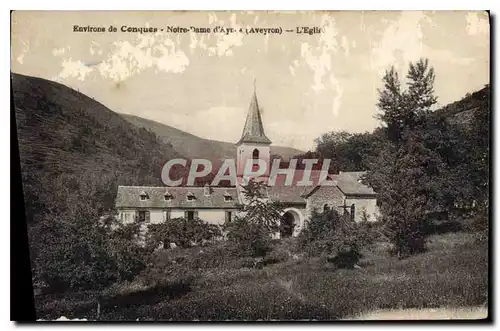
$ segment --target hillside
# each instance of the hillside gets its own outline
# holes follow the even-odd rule
[[[29,221],[33,218],[54,210],[70,212],[68,197],[89,196],[89,204],[102,211],[112,207],[117,185],[161,185],[161,168],[166,160],[182,156],[169,145],[164,143],[152,133],[136,127],[97,101],[63,85],[47,80],[12,73],[12,87],[24,192]]]
[[[447,118],[451,123],[458,124],[463,124],[467,125],[470,124],[474,116],[474,113],[479,109],[485,110],[489,111],[490,93],[490,89],[489,84],[483,88],[473,93],[469,93],[462,99],[449,104],[438,110],[437,109],[437,113]]]
[[[190,158],[222,159],[227,158],[234,158],[236,155],[236,145],[232,143],[205,139],[196,136],[161,123],[131,115],[121,114],[124,118],[139,127],[144,128],[153,132],[166,143],[170,143],[177,152]],[[271,154],[275,154],[280,155],[284,160],[303,153],[302,151],[289,147],[275,146],[271,146]]]

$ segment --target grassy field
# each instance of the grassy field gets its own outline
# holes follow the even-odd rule
[[[100,320],[301,320],[305,319],[330,320],[368,317],[370,312],[401,310],[409,311],[451,307],[486,307],[488,288],[488,245],[483,236],[471,233],[452,233],[431,236],[428,241],[428,251],[424,253],[402,260],[389,256],[382,244],[367,251],[359,264],[360,268],[350,270],[336,269],[322,258],[307,258],[291,254],[280,262],[269,264],[260,269],[252,268],[247,261],[227,262],[224,256],[204,256],[203,248],[194,248],[187,251],[177,250],[178,270],[162,260],[166,258],[160,254],[157,263],[144,274],[132,282],[120,285],[108,291],[115,297],[100,301]],[[95,319],[97,310],[96,293],[88,292],[36,298],[38,318],[56,318],[62,315],[71,318]],[[196,266],[184,268],[182,255],[199,256]],[[278,244],[277,251],[286,253],[289,243]],[[456,310],[455,318],[460,318],[460,309]]]

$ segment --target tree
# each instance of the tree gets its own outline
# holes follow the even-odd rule
[[[402,89],[398,74],[392,66],[383,76],[384,88],[379,91],[379,101],[377,105],[382,112],[378,117],[386,126],[386,136],[393,143],[400,144],[405,141],[405,133],[408,133],[420,125],[437,101],[434,92],[433,86],[435,77],[433,68],[429,67],[429,63],[427,59],[421,59],[415,63],[410,63],[408,73],[406,77],[408,82],[406,91]]]
[[[378,131],[352,134],[344,131],[338,132],[333,131],[323,135],[315,140],[316,146],[316,153],[320,159],[331,159],[333,162],[333,172],[344,171],[364,171],[370,168],[374,157],[378,154],[382,147],[384,136],[380,135]]]
[[[429,147],[425,139],[426,126],[428,125],[428,116],[437,100],[433,93],[434,72],[427,60],[420,59],[416,64],[410,63],[407,77],[407,88],[403,90],[397,73],[393,67],[388,70],[383,78],[384,86],[379,92],[379,101],[377,105],[381,112],[379,118],[384,124],[384,130],[387,141],[387,145],[381,152],[367,177],[368,181],[378,193],[378,198],[383,218],[385,234],[390,239],[394,246],[397,254],[401,257],[423,251],[425,247],[425,233],[424,228],[426,215],[438,206],[436,194],[441,189],[436,186],[436,180],[444,172],[445,166],[436,150]]]
[[[283,210],[281,206],[278,202],[269,200],[266,194],[267,186],[264,182],[258,182],[252,179],[248,184],[243,186],[244,204],[240,206],[241,210],[241,216],[236,216],[235,219],[224,225],[224,229],[227,233],[227,237],[230,244],[237,255],[258,257],[263,256],[271,249],[270,239],[273,234],[279,231]]]
[[[280,224],[282,217],[283,208],[279,202],[270,200],[267,195],[267,186],[265,183],[256,181],[252,179],[242,187],[243,193],[244,204],[240,206],[243,216],[242,217],[247,223],[251,223],[263,228],[268,234],[276,233],[279,229]]]

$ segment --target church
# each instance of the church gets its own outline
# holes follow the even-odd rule
[[[198,218],[208,223],[221,225],[225,222],[231,220],[238,211],[238,205],[243,204],[243,194],[241,186],[237,185],[232,187],[191,186],[175,187],[118,186],[116,205],[119,220],[125,223],[137,221],[144,223],[159,223],[172,219],[182,217],[189,219]],[[279,201],[284,207],[281,233],[277,234],[277,238],[284,237],[297,236],[314,210],[319,212],[332,209],[342,213],[348,213],[355,223],[363,220],[376,221],[378,216],[376,194],[373,189],[360,182],[365,172],[340,172],[336,174],[329,174],[327,178],[335,183],[330,186],[318,184],[311,186],[286,186],[283,180],[277,180],[275,185],[267,187],[267,197],[273,201]],[[254,91],[240,140],[237,142],[236,169],[238,177],[242,176],[248,158],[267,163],[267,170],[271,161],[270,149],[271,141],[265,133],[256,93]],[[311,178],[318,176],[320,171],[312,171]],[[269,170],[261,178],[265,181]]]

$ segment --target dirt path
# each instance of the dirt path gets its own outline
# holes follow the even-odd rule
[[[360,314],[351,318],[346,318],[346,320],[430,320],[453,319],[484,319],[488,317],[488,311],[487,307],[463,307],[459,308],[454,308],[414,309],[392,310],[381,310],[370,312]]]

